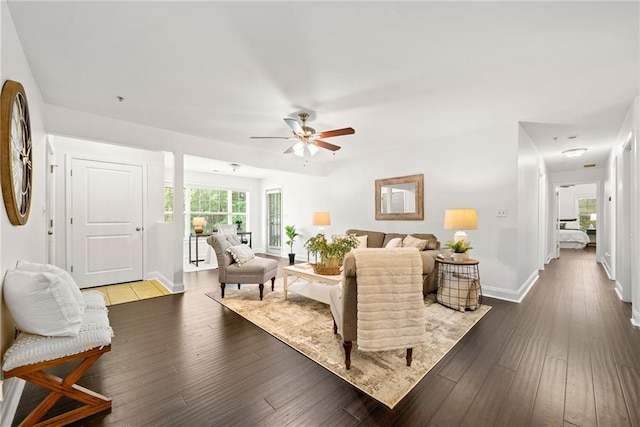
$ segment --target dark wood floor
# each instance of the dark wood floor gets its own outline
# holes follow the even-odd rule
[[[550,263],[521,305],[485,298],[493,308],[393,411],[388,409],[203,294],[218,289],[215,270],[186,274],[187,293],[115,306],[110,308],[110,318],[115,331],[112,352],[107,354],[87,373],[80,383],[113,398],[113,411],[92,418],[79,425],[106,426],[168,426],[273,425],[456,426],[460,425],[487,426],[613,426],[640,425],[640,330],[630,326],[630,305],[617,300],[612,283],[595,260],[594,250],[563,250],[561,258]],[[21,419],[42,397],[42,392],[27,385],[16,418]]]

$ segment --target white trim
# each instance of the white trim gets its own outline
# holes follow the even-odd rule
[[[2,392],[4,399],[0,404],[1,409],[0,414],[0,426],[8,426],[12,425],[21,397],[24,388],[27,382],[19,378],[14,377],[3,381],[2,385],[3,389]]]
[[[168,291],[172,293],[184,293],[185,291],[184,283],[176,284],[158,271],[153,271],[145,275],[145,280],[149,280],[154,279],[163,285]]]
[[[623,286],[620,282],[616,280],[615,283],[615,291],[619,299],[624,302],[630,302],[629,300],[625,300],[623,290]]]
[[[508,290],[482,285],[482,292],[483,296],[519,303],[525,298],[539,277],[538,271],[536,269],[517,291]]]
[[[612,275],[611,268],[607,262],[606,263],[606,259],[602,259],[600,262],[603,267],[603,268],[609,279],[610,280],[615,280],[613,276]]]
[[[630,320],[633,326],[638,327],[640,327],[640,311],[637,310],[632,308],[632,316]]]

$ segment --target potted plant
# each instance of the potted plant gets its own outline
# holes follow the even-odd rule
[[[241,219],[237,219],[235,222],[238,231],[241,231],[242,226],[243,222]]]
[[[323,234],[319,234],[305,242],[305,246],[310,252],[320,255],[320,262],[313,265],[314,271],[318,274],[335,275],[340,274],[340,268],[346,254],[351,250],[357,247],[359,243],[355,236],[351,235],[335,238],[330,244]]]
[[[289,265],[293,265],[295,261],[295,254],[293,250],[293,246],[296,238],[301,234],[297,233],[295,225],[286,225],[285,228],[285,233],[288,239],[285,243],[290,246],[289,259]]]
[[[471,248],[470,243],[464,240],[457,241],[448,241],[444,247],[451,249],[453,253],[453,258],[454,262],[459,262],[463,261],[466,257],[466,252]]]

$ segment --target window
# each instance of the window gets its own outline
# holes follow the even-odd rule
[[[164,190],[164,221],[167,223],[173,222],[173,199],[174,195],[172,186],[165,185]]]
[[[583,230],[596,228],[596,197],[583,197],[578,199],[578,210],[580,229]]]

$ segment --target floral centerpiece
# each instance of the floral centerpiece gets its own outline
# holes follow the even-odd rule
[[[357,247],[359,243],[355,236],[351,235],[334,238],[330,244],[323,234],[318,234],[311,238],[305,243],[305,247],[311,252],[320,256],[320,260],[317,264],[313,264],[314,272],[318,274],[333,275],[340,274],[340,270],[345,256],[349,251]]]

